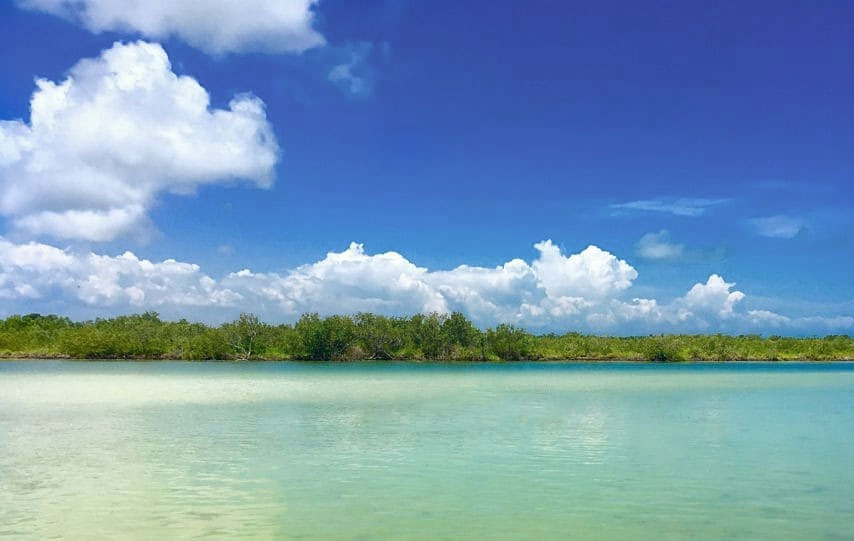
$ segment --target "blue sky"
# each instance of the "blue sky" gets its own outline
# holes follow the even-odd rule
[[[7,260],[0,270],[0,312],[55,311],[79,317],[154,309],[166,315],[218,321],[250,309],[270,320],[289,321],[303,310],[408,312],[461,309],[485,326],[506,320],[536,329],[578,329],[621,334],[677,330],[799,334],[852,332],[854,311],[851,166],[854,72],[850,66],[854,7],[843,2],[651,2],[475,2],[252,0],[238,17],[220,14],[217,0],[204,12],[211,22],[158,0],[135,12],[109,0],[24,0],[0,4],[0,119],[10,121],[0,142],[0,229]],[[209,93],[208,111],[228,110],[233,98],[263,105],[253,127],[271,134],[263,145],[237,129],[238,115],[214,129],[169,112],[170,139],[149,138],[167,107],[134,93],[91,99],[87,89],[112,76],[73,70],[82,59],[127,71],[143,56],[127,54],[111,63],[104,54],[118,42],[135,51],[139,40],[164,52],[166,74],[190,77]],[[61,84],[70,74],[80,93],[63,105],[65,124],[35,131],[30,112],[36,77]],[[459,267],[493,269],[519,257],[531,276],[490,289],[500,272],[471,281],[449,272]],[[95,141],[86,130],[112,120],[140,127],[126,147]],[[117,259],[126,250],[156,267],[150,270],[92,270],[91,256]],[[177,170],[163,140],[183,149],[181,137],[194,141],[198,169]],[[532,245],[549,238],[560,249],[559,262],[550,272],[534,263],[545,256]],[[198,266],[190,284],[156,266],[168,258]],[[73,149],[50,157],[50,178],[36,175],[43,141]],[[155,149],[128,171],[128,148]],[[325,275],[329,252],[354,256]],[[243,268],[262,276],[249,285],[228,277]],[[235,147],[248,159],[217,162],[222,149]],[[655,300],[656,308],[639,315],[635,299]],[[583,250],[592,244],[615,259],[597,259]],[[172,288],[199,293],[191,301],[166,292]],[[280,20],[266,12],[274,4],[289,6]],[[373,258],[389,251],[401,257],[393,265]],[[28,133],[25,143],[11,141],[12,128]],[[363,256],[347,251],[350,242],[364,243]],[[165,81],[164,102],[179,88]],[[620,272],[619,260],[633,268],[635,278]],[[597,289],[592,280],[605,276],[611,286]],[[217,283],[208,291],[198,281],[206,277]],[[55,255],[64,263],[38,267]],[[311,281],[311,292],[293,285]]]

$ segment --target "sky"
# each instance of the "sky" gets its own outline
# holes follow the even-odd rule
[[[271,322],[293,322],[302,312],[410,314],[461,310],[482,327],[508,322],[541,332],[581,331],[614,334],[709,332],[799,335],[854,334],[852,167],[854,4],[843,2],[560,1],[278,0],[148,0],[5,0],[0,3],[0,317],[27,312],[56,313],[82,319],[153,310],[164,316],[219,323],[248,310]]]

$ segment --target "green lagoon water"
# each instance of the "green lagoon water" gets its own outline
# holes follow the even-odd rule
[[[854,539],[854,364],[690,364],[680,365],[533,363],[483,365],[389,364],[40,362],[0,362],[0,538],[27,539],[480,539],[647,538]]]

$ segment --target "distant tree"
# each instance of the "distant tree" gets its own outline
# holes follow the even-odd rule
[[[523,328],[516,327],[512,325],[502,324],[493,329],[488,329],[486,336],[486,340],[489,350],[501,360],[510,360],[515,361],[527,358],[531,353],[530,337]]]
[[[243,360],[250,360],[254,350],[257,354],[260,345],[259,339],[264,327],[256,315],[249,313],[241,313],[237,320],[224,326],[225,331],[228,343],[233,349],[238,359]]]
[[[657,362],[675,362],[685,360],[680,350],[680,345],[677,337],[664,335],[658,336],[650,336],[645,343],[645,358],[650,361]]]
[[[184,358],[195,359],[203,359],[207,360],[214,359],[225,359],[233,354],[233,349],[226,339],[226,333],[220,328],[214,329],[198,324],[193,324],[200,326],[193,333],[190,338],[187,351],[183,353]]]
[[[301,341],[298,333],[292,325],[283,324],[273,327],[268,327],[270,338],[267,345],[269,353],[278,358],[291,359],[301,357]]]
[[[415,346],[421,353],[424,358],[429,359],[441,359],[447,348],[443,339],[442,326],[444,319],[442,315],[436,313],[432,313],[427,315],[421,314],[417,314],[411,317],[408,325],[408,329],[411,339]]]
[[[311,313],[302,315],[295,325],[295,329],[299,338],[300,346],[299,357],[315,360],[320,360],[324,358],[326,347],[324,341],[322,320],[317,313]]]
[[[354,344],[356,336],[354,323],[351,317],[335,315],[324,319],[323,324],[323,333],[327,343],[325,360],[345,360],[349,351]]]
[[[296,324],[295,328],[299,336],[302,347],[302,357],[314,360],[339,360],[344,359],[347,353],[353,345],[356,337],[355,325],[351,317],[345,316],[332,316],[321,320],[317,313],[304,314]]]
[[[403,344],[403,339],[400,327],[394,319],[363,312],[355,315],[355,329],[358,342],[367,359],[375,360],[380,359],[387,360],[393,358],[395,353]]]
[[[448,344],[464,347],[468,347],[474,344],[478,331],[470,321],[460,312],[452,312],[442,323],[442,333],[445,340]]]

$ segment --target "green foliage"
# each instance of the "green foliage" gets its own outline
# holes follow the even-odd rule
[[[203,360],[228,359],[232,349],[228,343],[224,334],[217,329],[204,328],[198,332],[193,334],[187,345],[187,349],[183,351],[181,355],[175,358],[189,360]]]
[[[280,325],[278,326],[266,326],[266,335],[267,345],[265,355],[271,358],[282,359],[290,359],[298,357],[302,347],[300,335],[294,327],[290,325]]]
[[[390,317],[365,313],[348,316],[322,317],[315,313],[303,315],[295,325],[267,325],[252,314],[242,314],[234,321],[215,327],[183,320],[173,322],[163,321],[155,311],[76,323],[64,317],[34,314],[14,315],[0,321],[0,355],[39,357],[171,359],[203,360],[207,359],[402,360],[478,361],[483,360],[642,360],[662,362],[686,361],[779,360],[854,360],[854,340],[848,335],[803,338],[750,335],[662,335],[631,337],[596,336],[576,333],[533,335],[513,325],[501,325],[481,332],[462,313],[442,314],[419,314],[409,317]]]
[[[443,317],[435,313],[427,315],[418,314],[410,318],[408,329],[410,334],[410,338],[414,347],[422,353],[421,359],[442,359],[445,350],[442,332]]]
[[[493,329],[489,329],[486,334],[486,341],[490,353],[494,355],[498,358],[505,361],[517,361],[529,358],[531,351],[531,336],[526,333],[524,329],[512,325],[502,324]]]
[[[651,336],[644,344],[645,347],[644,356],[646,360],[654,362],[674,362],[684,360],[680,348],[680,337],[663,336]]]
[[[68,328],[60,335],[59,340],[62,351],[73,357],[88,358],[154,358],[161,357],[168,349],[170,338],[168,334],[168,326],[163,323],[156,312],[147,312],[142,314],[118,317],[111,319],[100,319],[78,326]]]
[[[345,360],[346,355],[354,344],[356,337],[356,328],[352,318],[345,316],[332,316],[321,319],[317,313],[303,315],[295,326],[300,339],[301,348],[298,357],[311,360]]]
[[[442,336],[447,343],[453,346],[468,347],[474,345],[480,334],[477,328],[460,312],[452,312],[442,323],[441,328]]]
[[[393,359],[404,345],[404,320],[361,312],[355,316],[355,331],[357,343],[364,358],[373,360],[378,359],[386,360]]]
[[[0,351],[17,352],[40,350],[46,352],[54,352],[59,338],[63,331],[73,325],[70,319],[53,315],[43,316],[39,314],[30,314],[26,315],[14,315],[4,320],[0,320]]]
[[[256,315],[248,313],[241,313],[237,320],[233,322],[224,324],[221,328],[236,358],[242,360],[251,360],[253,353],[256,355],[263,354],[266,348],[268,335],[266,325],[260,322]]]

